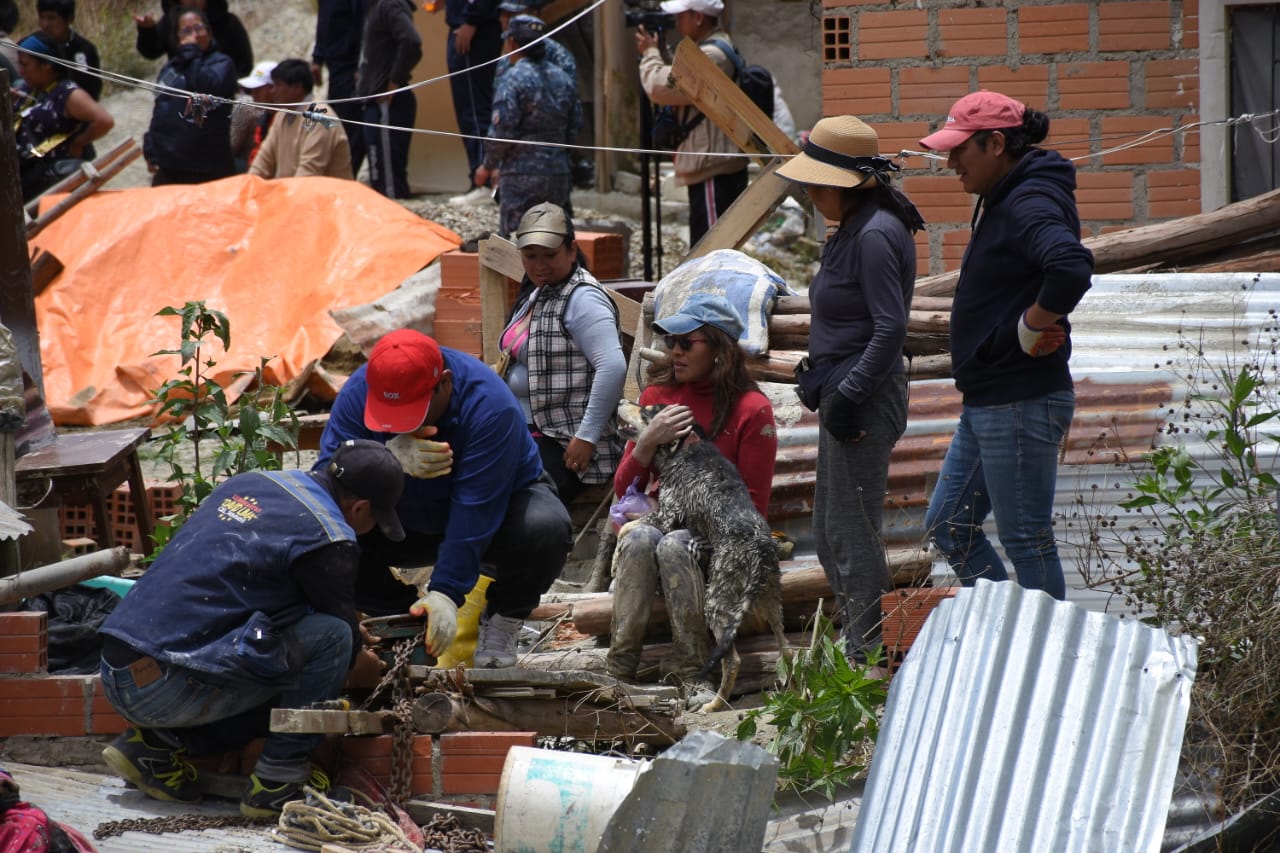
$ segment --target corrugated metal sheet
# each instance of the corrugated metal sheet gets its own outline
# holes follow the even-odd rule
[[[1007,583],[982,582],[940,605],[925,626],[893,683],[851,851],[1028,851],[1156,851],[1160,849],[1196,667],[1196,642],[1139,623],[1092,612]]]

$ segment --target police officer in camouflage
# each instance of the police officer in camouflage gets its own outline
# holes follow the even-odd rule
[[[521,143],[570,143],[578,134],[583,117],[576,82],[549,59],[543,41],[536,41],[548,31],[544,22],[530,15],[516,15],[510,21],[504,37],[511,67],[502,74],[494,97],[492,119],[485,148],[484,164],[475,172],[475,186],[498,184],[500,195],[499,231],[503,237],[514,233],[523,214],[534,205],[548,200],[569,210],[571,185],[569,161],[562,146]]]

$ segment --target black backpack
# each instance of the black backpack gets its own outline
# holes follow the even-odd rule
[[[746,64],[742,57],[726,42],[720,39],[710,39],[706,43],[717,47],[729,58],[735,69],[734,80],[738,83],[739,87],[766,116],[772,119],[774,108],[774,81],[770,72],[762,66]]]
[[[772,119],[774,107],[774,83],[771,73],[760,65],[747,65],[735,49],[722,39],[709,39],[706,43],[714,46],[723,52],[734,66],[733,78],[739,87],[766,116]],[[652,141],[655,148],[674,151],[705,116],[698,111],[687,123],[679,122],[677,107],[658,107],[655,112]]]

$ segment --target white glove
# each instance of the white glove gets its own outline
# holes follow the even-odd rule
[[[457,606],[450,597],[439,591],[431,591],[410,608],[411,615],[418,616],[427,615],[427,624],[425,630],[426,649],[429,654],[439,658],[452,643],[457,633]]]
[[[400,463],[406,474],[419,479],[430,479],[450,474],[453,460],[452,450],[448,442],[439,442],[417,438],[408,433],[398,435],[387,442],[386,446]]]
[[[1020,346],[1025,353],[1033,357],[1038,357],[1048,355],[1054,352],[1062,346],[1066,339],[1065,330],[1060,324],[1055,323],[1041,329],[1036,329],[1029,326],[1026,319],[1027,312],[1025,310],[1019,319],[1017,328]]]

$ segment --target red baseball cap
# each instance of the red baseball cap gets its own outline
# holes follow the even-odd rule
[[[422,425],[443,370],[443,359],[438,343],[430,337],[409,328],[385,334],[375,346],[369,357],[366,376],[368,387],[364,415],[365,427],[377,432],[400,433],[412,432]]]
[[[987,90],[981,90],[962,97],[953,105],[943,128],[920,140],[920,144],[927,149],[942,151],[950,151],[963,143],[977,131],[1003,129],[1021,126],[1026,108],[1024,104],[1008,96]]]

